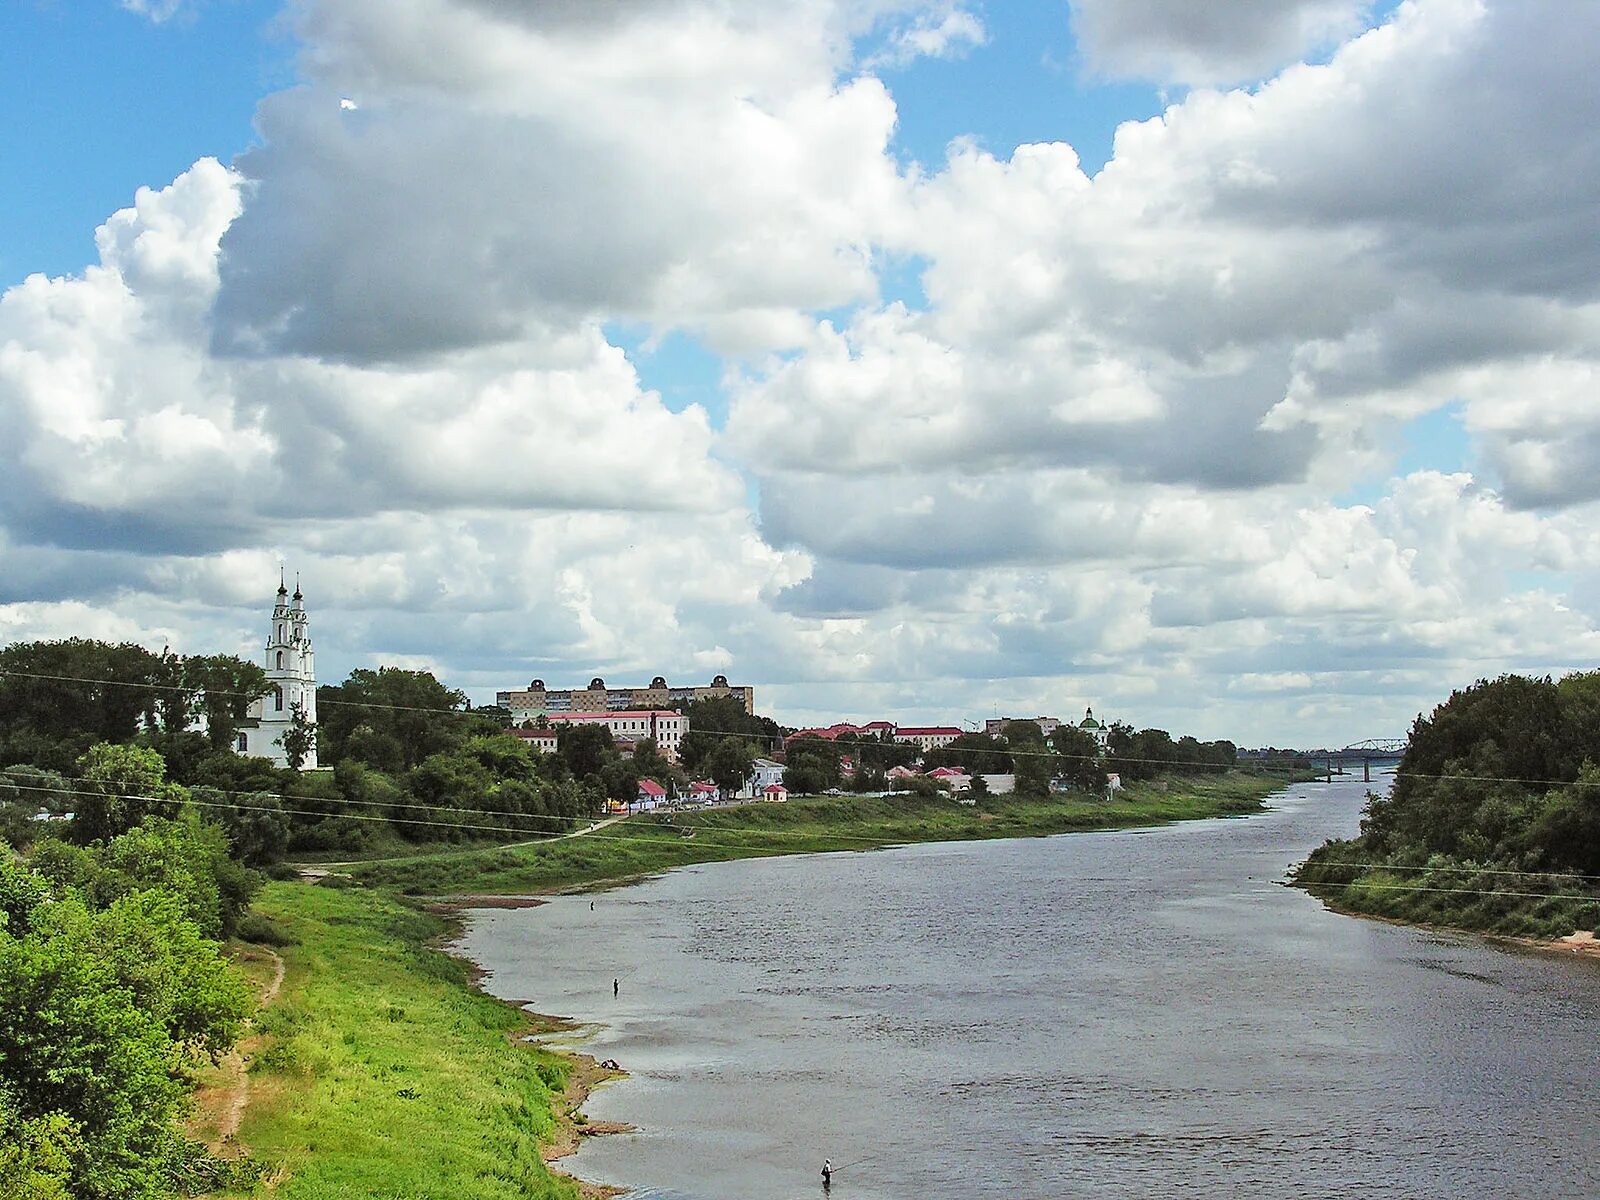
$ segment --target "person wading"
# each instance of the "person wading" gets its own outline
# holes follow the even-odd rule
[[[831,1177],[833,1173],[833,1167],[831,1163],[831,1159],[825,1159],[821,1172],[822,1180],[824,1189],[827,1190],[831,1188]]]

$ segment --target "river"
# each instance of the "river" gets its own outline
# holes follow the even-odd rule
[[[837,1200],[912,1200],[924,1197],[1331,1197],[1548,1198],[1600,1196],[1600,970],[1593,961],[1511,951],[1484,942],[1340,916],[1276,880],[1324,838],[1354,833],[1365,786],[1344,781],[1290,788],[1261,816],[1113,832],[744,861],[695,867],[590,897],[561,897],[539,908],[472,912],[460,949],[485,967],[491,992],[586,1022],[584,1050],[619,1060],[632,1076],[598,1090],[586,1109],[592,1118],[631,1122],[639,1132],[589,1139],[567,1169],[656,1200],[773,1200],[820,1195],[819,1165],[832,1156]]]

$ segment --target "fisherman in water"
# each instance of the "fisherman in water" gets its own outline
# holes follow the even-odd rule
[[[831,1189],[831,1177],[833,1173],[833,1168],[831,1163],[831,1159],[825,1159],[821,1172],[824,1190]]]

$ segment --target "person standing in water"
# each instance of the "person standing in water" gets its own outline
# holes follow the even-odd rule
[[[619,978],[614,978],[613,987],[614,998],[618,996],[620,983]]]
[[[833,1171],[831,1159],[825,1159],[821,1172],[824,1190],[828,1190],[831,1186],[831,1178]]]

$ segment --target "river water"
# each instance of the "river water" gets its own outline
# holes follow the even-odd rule
[[[586,1108],[591,1118],[631,1122],[639,1132],[590,1139],[567,1168],[657,1200],[773,1200],[820,1195],[819,1165],[832,1156],[837,1200],[913,1200],[924,1197],[1283,1197],[1576,1198],[1600,1196],[1600,970],[1593,961],[1510,951],[1484,942],[1338,916],[1275,880],[1323,839],[1355,832],[1365,786],[1343,781],[1290,788],[1265,815],[1152,829],[735,862],[685,869],[644,883],[530,909],[473,912],[460,949],[486,967],[491,992],[586,1022],[584,1050],[620,1060],[632,1077],[599,1089]]]

